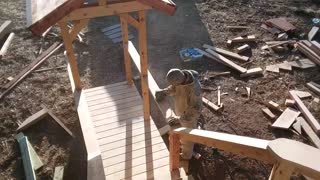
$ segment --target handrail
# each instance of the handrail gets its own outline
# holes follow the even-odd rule
[[[229,152],[249,157],[255,159],[263,161],[269,163],[275,163],[275,159],[271,156],[267,149],[267,147],[270,141],[266,140],[235,135],[224,133],[215,132],[203,130],[186,128],[179,128],[172,131],[170,135],[170,170],[173,170],[179,168],[179,152],[180,146],[178,142],[181,140],[189,141],[220,149]]]

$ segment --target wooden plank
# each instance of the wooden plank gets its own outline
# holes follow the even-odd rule
[[[120,162],[114,165],[109,166],[105,166],[105,172],[106,176],[113,174],[120,171],[130,170],[137,166],[144,165],[148,163],[156,161],[160,159],[167,158],[168,158],[169,154],[167,149],[162,150],[154,153],[152,147],[148,147],[151,149],[145,149],[145,151],[151,151],[150,154],[146,154],[140,157],[139,157],[132,159],[126,159],[128,160],[124,162]],[[163,172],[169,174],[168,170],[167,172]]]
[[[180,142],[179,135],[174,133],[171,133],[169,138],[170,144],[169,149],[170,147],[170,172],[171,172],[179,168],[180,166]]]
[[[319,27],[313,26],[311,30],[309,31],[308,36],[308,40],[311,41],[312,41],[314,37],[315,37],[319,30]]]
[[[134,91],[136,88],[133,87],[127,84],[127,81],[125,84],[116,86],[114,87],[107,88],[107,87],[99,89],[97,89],[94,91],[89,91],[91,92],[86,91],[86,93],[85,91],[86,97],[96,96],[97,95],[104,94],[115,93],[122,90],[130,89]]]
[[[308,175],[309,177],[317,179],[320,175],[320,167],[318,162],[320,161],[320,153],[319,149],[313,147],[300,142],[283,138],[280,138],[269,142],[268,147],[268,152],[281,164],[287,165],[288,169],[294,169],[294,171],[299,173]]]
[[[315,52],[311,50],[305,45],[299,42],[297,47],[300,52],[301,52],[311,60],[315,63],[319,65],[320,63],[320,56],[315,53]]]
[[[125,170],[120,171],[110,175],[106,176],[106,179],[120,179],[129,178],[132,176],[136,175],[150,171],[151,171],[152,174],[153,169],[159,168],[164,166],[168,165],[169,161],[169,158],[167,157],[165,157],[154,161],[148,162],[148,163],[133,167],[130,171],[129,173]],[[106,173],[106,168],[105,171]]]
[[[169,0],[137,0],[137,2],[139,2],[143,4],[147,5],[156,9],[165,13],[170,14],[168,15],[173,15],[175,12],[177,8],[175,3],[173,1]]]
[[[295,90],[295,92],[301,100],[302,99],[313,97],[312,96],[309,92],[305,91],[303,91]]]
[[[121,122],[108,123],[107,119],[106,122],[107,123],[98,126],[96,125],[95,124],[95,129],[96,133],[98,133],[104,131],[112,131],[109,133],[117,134],[112,132],[115,132],[119,130],[117,129],[129,128],[136,129],[140,128],[144,126],[143,119],[143,117],[139,116],[141,117],[132,118],[120,121]],[[130,127],[125,127],[128,126]]]
[[[48,113],[58,124],[58,125],[66,131],[71,137],[75,137],[71,131],[63,124],[61,120],[57,117],[49,110]]]
[[[41,120],[46,116],[48,116],[48,110],[47,108],[43,108],[43,109],[34,114],[26,119],[17,129],[18,133],[20,131],[22,131],[26,129],[36,123]]]
[[[114,87],[127,85],[127,82],[123,81],[124,82],[120,82],[116,83],[103,86],[96,87],[92,88],[86,89],[83,91],[87,94],[89,94],[94,91],[98,90],[113,89]]]
[[[140,104],[142,103],[141,98],[140,96],[134,96],[132,97],[121,99],[117,101],[112,101],[96,105],[92,106],[89,106],[89,110],[92,111],[97,110],[103,108],[107,108],[116,106],[132,102],[138,102]]]
[[[278,73],[280,72],[279,67],[276,65],[268,65],[270,66],[266,66],[266,71]]]
[[[65,22],[60,22],[59,24],[64,43],[65,48],[67,53],[68,63],[68,69],[69,67],[71,74],[68,76],[70,76],[70,80],[74,80],[71,82],[72,90],[72,91],[76,90],[80,90],[82,88],[81,85],[80,77],[78,69],[78,67],[72,44],[73,40],[70,37],[68,31],[67,23]]]
[[[149,146],[153,146],[161,144],[164,144],[163,139],[159,136],[151,138],[144,140],[146,141],[141,141],[134,143],[127,143],[119,146],[119,143],[110,143],[110,147],[106,146],[102,146],[101,152],[102,150],[102,156],[103,160],[112,158],[113,157],[120,156],[125,154],[129,154],[132,152],[143,150],[144,150]],[[128,152],[128,149],[132,150]]]
[[[13,32],[11,33],[10,34],[2,46],[0,52],[0,60],[7,52],[8,48],[9,48],[11,43],[13,39],[15,34]]]
[[[143,116],[143,111],[139,111],[139,110],[137,111],[129,112],[129,113],[122,115],[117,116],[115,117],[102,119],[97,121],[93,122],[94,126],[97,127],[103,126],[106,127],[106,126],[103,125],[108,125],[107,127],[117,127],[122,126],[124,125],[133,123],[138,122],[142,119],[143,119],[142,114]],[[106,130],[108,129],[106,128],[105,128]]]
[[[150,102],[149,97],[148,78],[148,63],[147,56],[148,58],[147,51],[147,39],[146,22],[146,18],[145,11],[143,10],[138,12],[139,20],[139,50],[140,58],[141,74],[140,72],[141,78],[141,85],[143,101],[144,119],[146,120],[150,120]]]
[[[256,41],[256,37],[253,35],[248,35],[250,36],[242,37],[238,37],[231,40],[233,44],[234,43],[238,43],[249,42],[255,42]]]
[[[203,130],[183,128],[179,128],[172,131],[177,134],[178,134],[181,140],[189,141],[208,146],[212,147],[229,152],[241,155],[266,162],[271,163],[275,162],[272,156],[268,153],[267,148],[269,141],[265,140],[247,137],[234,135],[223,133],[207,131]]]
[[[64,166],[59,166],[55,167],[55,168],[53,180],[63,180],[64,170]]]
[[[62,46],[62,44],[58,45],[60,44],[57,42],[56,42],[51,46],[39,56],[33,61],[25,68],[21,71],[20,70],[19,74],[14,77],[14,79],[5,85],[4,84],[3,88],[7,89],[11,87],[14,84],[26,74],[36,68],[33,67],[40,65],[41,63],[42,62],[52,55],[56,50]]]
[[[127,13],[127,17],[126,15],[120,16],[121,26],[122,32],[122,36],[123,42],[122,40],[123,45],[124,57],[125,66],[126,78],[129,85],[132,85],[132,78],[131,63],[130,54],[129,56],[128,47],[129,36],[128,29],[128,24],[126,19],[127,19],[129,15]],[[138,27],[138,24],[137,25]]]
[[[294,101],[295,99],[296,104],[305,118],[312,128],[316,133],[316,134],[320,134],[320,125],[318,121],[317,121],[308,109],[296,94],[295,91],[289,91],[290,96]]]
[[[48,57],[56,51],[63,45],[61,43],[59,46],[54,49],[44,58],[40,60],[37,64],[33,64],[33,66],[30,65],[18,74],[19,75],[15,77],[14,80],[10,81],[9,83],[4,86],[7,86],[8,84],[8,88],[1,94],[0,95],[0,99],[1,99],[5,96],[21,81],[35,69],[46,60],[47,60]]]
[[[167,146],[162,142],[157,144],[151,145],[150,146],[127,152],[123,151],[125,153],[117,155],[104,159],[103,158],[103,163],[105,167],[111,166],[119,163],[126,162],[126,161],[140,157],[144,157],[147,155],[152,154],[156,152],[160,152],[164,150],[167,152],[163,153],[167,156],[169,155],[168,152]],[[150,151],[147,151],[148,150]]]
[[[4,22],[0,27],[0,40],[2,40],[6,35],[10,33],[11,30],[13,25],[12,23],[13,22],[8,20]]]
[[[96,5],[79,8],[73,11],[60,20],[60,22],[65,22],[84,19],[89,19],[97,17],[110,16],[116,15],[133,12],[137,12],[138,11],[151,9],[151,7],[135,1],[127,1],[129,2],[112,3],[111,5],[111,3],[107,6],[102,6]]]
[[[301,127],[306,134],[314,145],[318,148],[320,149],[320,140],[316,133],[314,133],[314,131],[312,129],[303,117],[299,117],[298,116],[297,121],[300,121],[301,125]]]
[[[248,70],[236,64],[223,56],[215,52],[210,49],[206,49],[206,51],[221,61],[223,61],[226,66],[227,64],[227,66],[236,70],[242,73],[244,73]]]
[[[294,61],[288,62],[291,66],[301,69],[306,69],[316,67],[316,64],[309,60],[310,59],[305,58],[303,59],[296,60]]]
[[[264,114],[266,114],[269,118],[273,120],[276,119],[276,116],[271,112],[269,108],[263,108],[262,110]]]
[[[156,130],[154,131],[148,132],[144,134],[142,134],[135,136],[129,137],[127,138],[114,141],[99,141],[100,147],[100,148],[102,152],[114,149],[124,146],[131,145],[129,144],[134,144],[139,142],[144,141],[158,137],[160,137],[161,138],[158,131]]]
[[[272,125],[272,127],[277,128],[284,129],[288,129],[299,115],[300,115],[300,112],[292,108],[288,107],[280,116]]]
[[[280,105],[275,102],[271,101],[269,101],[266,105],[271,109],[275,110],[279,112],[282,112],[284,110],[280,109]]]
[[[85,98],[89,101],[88,102],[101,99],[103,98],[104,99],[112,99],[112,97],[124,94],[133,94],[138,95],[136,90],[132,88],[128,88],[124,89],[121,89],[117,91],[110,92],[106,92],[99,94],[101,93],[94,95],[88,96]]]
[[[206,44],[205,45],[204,43],[203,48],[207,49],[211,49],[220,54],[223,55],[233,58],[238,60],[245,61],[245,62],[249,60],[249,57],[240,55],[236,53],[231,52],[223,49],[214,47]]]
[[[167,173],[163,173],[165,172],[169,172],[169,165],[168,165],[157,168],[152,169],[154,170],[149,171],[136,175],[133,176],[129,178],[124,179],[127,180],[138,180],[145,179],[164,180],[170,179],[175,180],[194,180],[192,176],[193,175],[187,176],[184,172],[184,170],[180,168],[180,169],[173,171],[175,172]]]
[[[156,126],[153,124],[145,124],[145,125],[139,128],[135,129],[129,126],[126,126],[122,128],[118,128],[118,133],[114,133],[113,131],[106,131],[98,132],[97,134],[97,138],[103,142],[109,142],[115,140],[119,140],[135,136],[140,135],[146,133],[153,132],[151,131],[157,130]]]
[[[295,101],[290,99],[286,99],[285,102],[285,104],[287,107],[291,107],[295,105]]]
[[[20,149],[21,155],[23,161],[23,165],[24,169],[25,177],[27,180],[36,180],[36,176],[34,171],[34,167],[32,162],[30,150],[28,146],[28,138],[21,133],[20,132],[17,136],[16,134],[16,140],[18,141]]]
[[[275,27],[286,32],[289,31],[293,31],[297,28],[294,26],[284,18],[273,18],[275,19],[270,19],[266,21],[266,24],[270,26]]]
[[[101,119],[110,118],[111,118],[121,115],[136,111],[144,109],[143,108],[143,106],[139,105],[134,107],[125,108],[120,111],[116,111],[105,113],[100,114],[96,115],[92,115],[91,117],[93,121],[93,122],[98,121]]]
[[[309,82],[308,84],[307,82],[307,87],[312,91],[318,95],[320,95],[320,88],[319,88],[316,86],[311,82]]]

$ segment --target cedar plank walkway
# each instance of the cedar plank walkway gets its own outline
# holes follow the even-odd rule
[[[84,90],[84,93],[89,112],[89,118],[93,124],[97,140],[101,153],[105,178],[106,179],[172,179],[169,170],[169,152],[152,119],[148,121],[143,120],[143,107],[141,97],[134,85],[128,87],[127,82],[118,83]]]

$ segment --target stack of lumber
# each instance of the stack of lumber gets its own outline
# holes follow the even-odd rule
[[[306,56],[315,63],[315,64],[320,65],[320,44],[318,42],[314,41],[303,40],[299,42],[298,41],[297,46],[298,50]]]

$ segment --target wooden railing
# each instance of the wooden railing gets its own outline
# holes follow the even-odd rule
[[[320,179],[320,150],[302,143],[296,141],[285,139],[278,139],[270,141],[266,140],[222,133],[203,130],[184,128],[177,128],[179,129],[172,130],[170,134],[170,170],[173,171],[180,167],[180,140],[188,141],[216,148],[228,152],[241,155],[275,165],[268,180],[283,180],[290,179],[291,174],[294,172],[298,172],[309,177],[316,179]]]

